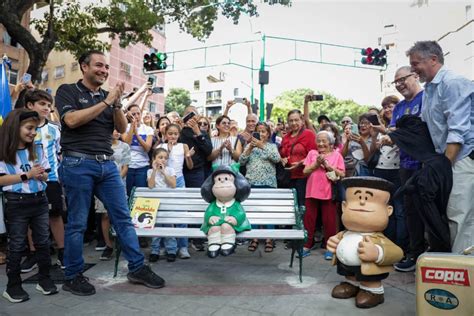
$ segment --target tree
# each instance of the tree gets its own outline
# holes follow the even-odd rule
[[[317,92],[316,94],[322,94],[324,99],[321,101],[312,101],[309,106],[310,112],[310,119],[316,123],[318,115],[326,114],[331,120],[339,123],[344,116],[350,116],[356,123],[360,114],[367,112],[368,107],[364,105],[360,105],[351,100],[340,100],[328,93],[324,92]],[[315,94],[315,93],[312,89],[305,88],[300,89],[285,91],[274,100],[274,107],[272,113],[272,118],[275,122],[280,117],[286,121],[287,114],[290,110],[297,109],[303,110],[304,97],[308,94]]]
[[[107,33],[112,38],[119,36],[121,47],[140,42],[149,45],[153,36],[148,32],[156,25],[173,22],[178,23],[181,29],[199,39],[203,39],[209,36],[213,30],[213,24],[217,20],[220,10],[225,17],[230,18],[237,24],[242,11],[251,16],[257,15],[257,6],[250,0],[198,0],[194,1],[184,0],[154,0],[150,1],[136,0],[100,0],[86,6],[80,6],[80,0],[5,0],[0,0],[0,23],[4,25],[10,36],[16,40],[27,52],[30,60],[28,71],[32,76],[33,81],[40,81],[42,70],[51,51],[55,48],[59,50],[67,50],[77,57],[89,49],[98,49],[103,51],[109,49],[109,44],[98,39],[98,34]],[[32,24],[40,34],[41,40],[35,39],[28,28],[22,27],[21,22],[23,15],[35,5],[45,3],[49,4],[49,9],[42,19],[33,20]],[[263,0],[271,4],[291,5],[290,0]]]
[[[188,90],[181,88],[171,88],[165,99],[165,112],[169,112],[174,111],[178,112],[181,115],[183,115],[184,109],[191,104],[191,100],[190,93]]]

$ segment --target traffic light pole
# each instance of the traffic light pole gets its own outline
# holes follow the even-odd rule
[[[260,109],[259,113],[260,113],[259,119],[262,123],[263,122],[265,118],[265,109],[264,88],[265,84],[260,83],[260,92],[259,109]],[[262,37],[263,55],[262,55],[260,67],[260,71],[265,71],[265,64],[266,38],[265,34],[263,34]]]

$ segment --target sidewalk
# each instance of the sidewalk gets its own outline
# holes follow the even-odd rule
[[[288,268],[290,251],[284,249],[283,243],[279,241],[273,253],[264,253],[262,244],[255,253],[247,252],[247,245],[238,247],[236,254],[225,258],[208,259],[205,252],[196,252],[190,248],[191,258],[187,260],[178,259],[173,263],[167,263],[165,259],[153,264],[151,268],[166,280],[166,288],[155,290],[129,283],[126,278],[126,261],[121,261],[118,278],[113,279],[113,269],[114,261],[103,262],[98,260],[100,253],[95,251],[92,245],[85,247],[85,262],[98,264],[84,273],[96,287],[97,293],[93,296],[81,297],[62,291],[53,296],[44,296],[35,290],[35,284],[28,284],[23,287],[30,295],[30,300],[20,304],[13,304],[0,297],[0,315],[133,315],[223,315],[227,316],[236,315],[351,315],[415,315],[415,280],[414,273],[403,273],[393,272],[384,283],[385,291],[385,303],[369,310],[356,309],[354,299],[338,300],[330,296],[331,289],[343,279],[336,274],[336,268],[323,259],[323,249],[313,251],[311,256],[304,259],[303,268],[303,284],[298,281],[298,259],[293,268]],[[0,267],[0,288],[3,293],[6,285],[5,265]],[[30,275],[25,273],[24,278]]]

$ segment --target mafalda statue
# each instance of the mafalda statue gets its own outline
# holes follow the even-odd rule
[[[206,202],[210,203],[205,212],[204,219],[201,229],[208,236],[208,249],[207,253],[210,258],[214,258],[219,255],[226,256],[230,255],[235,251],[236,232],[241,232],[252,228],[240,203],[249,197],[250,191],[250,185],[246,179],[239,173],[239,164],[234,164],[230,166],[220,165],[213,172],[205,181],[201,188],[201,195]]]
[[[393,269],[391,265],[400,261],[403,256],[402,250],[381,233],[387,226],[389,217],[394,209],[388,205],[393,184],[380,178],[370,177],[351,177],[341,180],[346,190],[346,199],[342,204],[342,222],[347,230],[340,232],[328,240],[327,249],[335,254],[333,264],[337,264],[337,273],[344,276],[346,280],[335,287],[332,291],[332,297],[340,299],[355,297],[356,306],[360,308],[369,308],[374,307],[384,302],[384,289],[381,281],[386,278]]]

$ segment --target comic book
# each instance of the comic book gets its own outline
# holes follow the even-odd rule
[[[136,228],[153,228],[155,224],[157,216],[158,209],[160,204],[160,199],[156,198],[137,197],[134,202],[131,213],[132,222]]]

